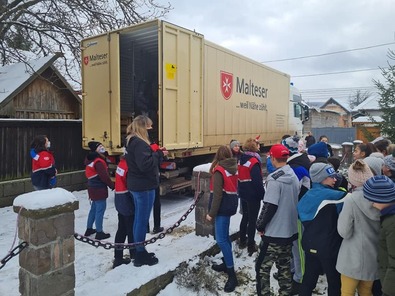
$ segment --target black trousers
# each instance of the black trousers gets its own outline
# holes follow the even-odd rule
[[[128,244],[129,243],[133,243],[133,233],[134,215],[126,216],[122,215],[118,212],[118,228],[115,237],[115,243],[124,243],[127,237]],[[114,257],[119,259],[123,258],[123,248],[119,249],[115,248],[114,253]],[[129,249],[131,259],[132,258],[134,257],[135,249]]]
[[[246,241],[248,236],[247,244],[252,246],[255,242],[256,224],[257,218],[260,210],[261,200],[253,201],[246,201],[240,198],[242,210],[242,218],[240,224],[240,241]]]
[[[305,271],[303,277],[302,283],[300,287],[299,296],[311,296],[314,289],[315,288],[320,274],[325,274],[327,279],[328,289],[328,296],[341,296],[341,286],[340,273],[336,270],[336,266],[337,256],[332,257],[321,256],[307,252],[305,252]]]

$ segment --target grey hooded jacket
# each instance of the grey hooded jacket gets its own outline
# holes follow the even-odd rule
[[[372,203],[363,197],[363,192],[362,187],[357,187],[349,197],[345,199],[344,205],[338,219],[338,231],[343,240],[338,255],[336,268],[339,272],[351,278],[359,280],[372,281],[378,279],[378,265],[377,260],[379,239],[380,223],[380,211],[372,207]]]

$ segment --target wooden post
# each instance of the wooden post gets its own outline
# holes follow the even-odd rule
[[[214,235],[214,222],[210,222],[206,220],[206,216],[208,213],[208,207],[210,195],[210,180],[211,176],[208,172],[200,171],[193,171],[193,189],[198,193],[204,190],[204,195],[200,199],[198,203],[195,208],[195,231],[196,235],[201,236],[205,236]]]
[[[74,296],[75,280],[74,259],[75,261],[74,226],[75,221],[74,211],[79,208],[79,202],[72,193],[61,188],[55,188],[55,189],[36,191],[18,196],[14,201],[13,206],[14,212],[19,213],[18,225],[19,239],[28,243],[28,247],[19,254],[19,262],[20,266],[19,275],[20,284],[19,291],[23,296],[44,296],[48,295],[69,296]]]

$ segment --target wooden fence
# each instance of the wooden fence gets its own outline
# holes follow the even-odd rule
[[[0,165],[0,181],[29,177],[31,172],[31,168],[30,145],[36,135],[42,134],[47,135],[51,143],[51,149],[53,150],[58,172],[65,172],[84,169],[84,159],[86,152],[82,147],[82,122],[79,120],[34,120],[12,119],[0,119],[0,154],[1,158]]]

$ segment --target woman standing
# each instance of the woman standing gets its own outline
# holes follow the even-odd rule
[[[55,161],[53,155],[51,151],[49,151],[50,146],[50,142],[46,135],[39,135],[34,138],[32,143],[30,152],[32,159],[32,170],[31,179],[33,186],[35,190],[41,190],[53,188],[56,184],[56,176],[57,172],[55,166]]]
[[[367,164],[362,160],[356,160],[350,167],[348,171],[349,181],[353,189],[351,196],[345,198],[344,205],[338,219],[338,231],[343,240],[338,255],[336,268],[341,275],[341,295],[348,296],[354,296],[357,289],[359,296],[368,296],[372,295],[372,291],[373,281],[379,278],[377,259],[379,241],[380,219],[380,211],[372,207],[372,203],[364,198],[363,191],[363,185],[373,174]]]
[[[224,256],[222,264],[212,266],[213,269],[220,272],[226,272],[229,276],[224,288],[224,292],[232,292],[238,284],[234,269],[234,265],[231,241],[229,235],[230,217],[236,213],[238,205],[237,188],[237,164],[236,159],[232,157],[232,151],[226,146],[221,146],[218,149],[210,168],[210,172],[212,175],[210,183],[210,197],[209,212],[205,218],[209,221],[215,220],[215,238]]]
[[[138,115],[127,128],[126,162],[128,166],[127,185],[128,189],[133,196],[135,207],[135,217],[133,229],[134,238],[134,242],[144,242],[150,215],[153,205],[155,197],[155,190],[159,185],[159,164],[161,160],[168,152],[160,149],[155,152],[151,150],[148,134],[148,130],[152,128],[152,120],[145,115]],[[134,266],[139,267],[143,265],[153,265],[158,263],[158,260],[153,253],[148,253],[143,244],[136,246]]]

